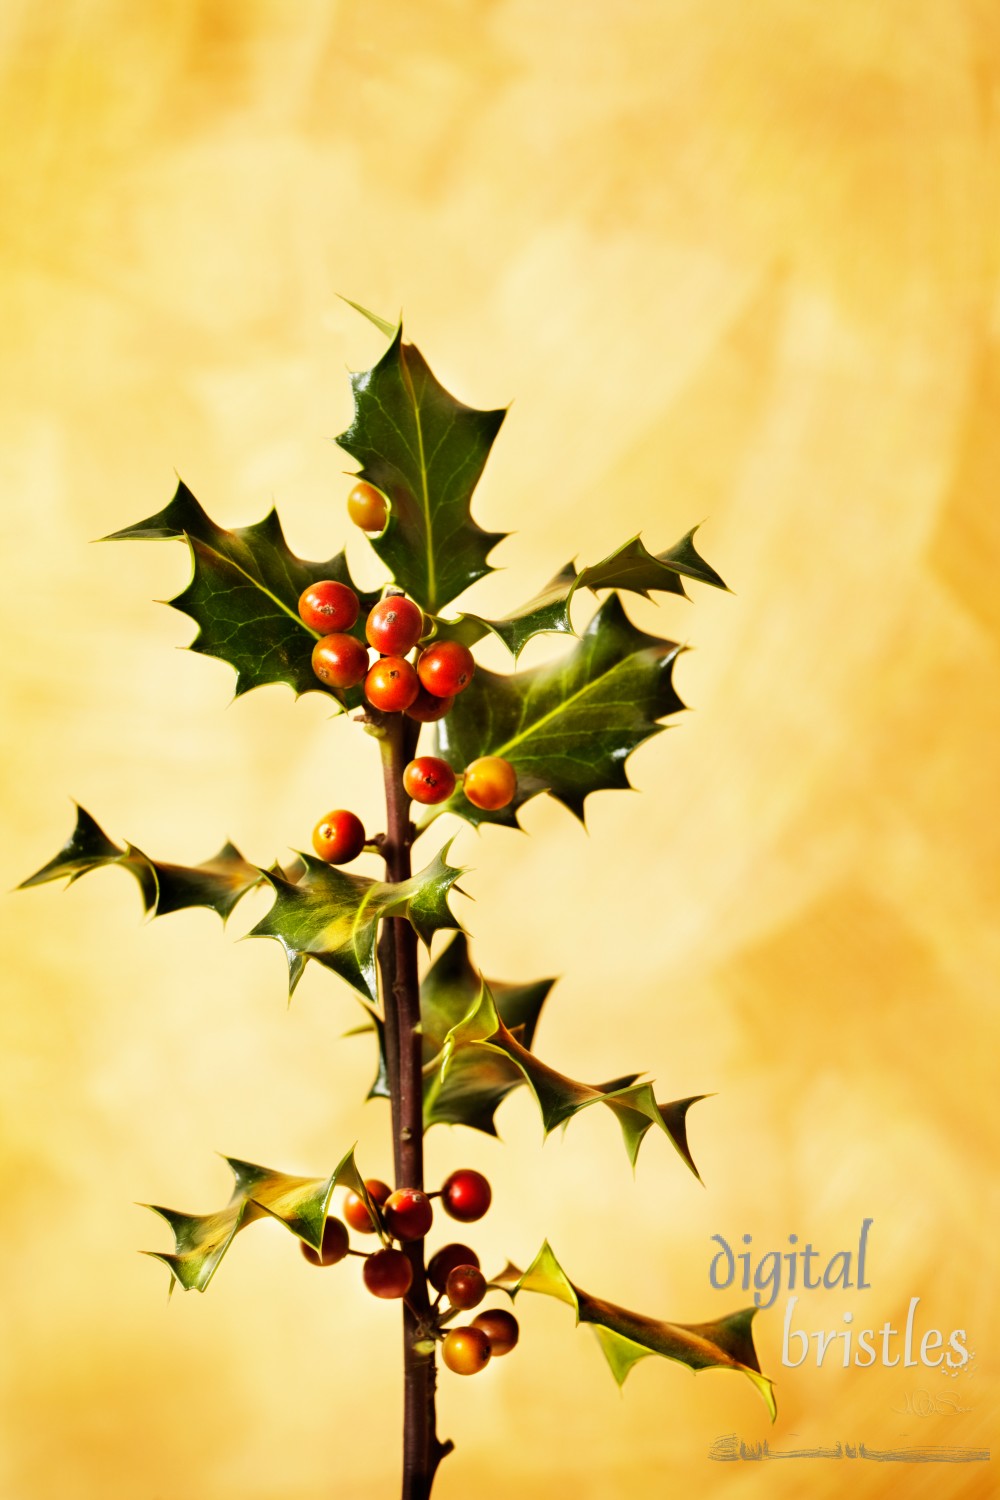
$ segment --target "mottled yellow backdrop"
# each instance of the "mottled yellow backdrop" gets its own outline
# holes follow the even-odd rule
[[[557,1497],[983,1497],[1000,1492],[996,1463],[907,1465],[859,1459],[715,1462],[708,1451],[725,1434],[784,1450],[840,1443],[984,1448],[997,1439],[996,1177],[1000,450],[998,135],[1000,17],[987,0],[723,0],[430,1],[244,0],[7,0],[0,13],[2,617],[4,883],[8,888],[54,853],[70,829],[74,796],[108,829],[160,857],[194,863],[230,837],[261,864],[298,844],[331,803],[379,819],[372,747],[321,702],[269,687],[231,706],[231,669],[184,652],[191,621],[150,603],[183,587],[188,565],[179,546],[87,544],[165,504],[178,472],[224,525],[252,522],[275,500],[298,553],[327,557],[344,539],[345,457],[328,441],[350,417],[346,370],[373,362],[383,341],[336,293],[406,320],[443,382],[473,405],[513,404],[476,502],[484,526],[513,530],[476,602],[487,614],[514,605],[574,553],[592,561],[638,530],[658,550],[702,520],[701,544],[736,592],[628,608],[639,622],[696,644],[678,673],[692,712],[631,762],[640,795],[593,798],[587,834],[557,805],[533,802],[523,818],[532,837],[461,831],[456,853],[474,868],[463,910],[485,972],[507,979],[563,974],[537,1037],[545,1058],[584,1079],[647,1067],[666,1097],[713,1091],[690,1119],[702,1190],[661,1139],[647,1141],[633,1182],[611,1117],[593,1110],[547,1146],[523,1091],[501,1110],[504,1143],[438,1129],[428,1143],[431,1176],[468,1163],[491,1174],[496,1205],[476,1240],[486,1261],[529,1258],[544,1235],[587,1289],[666,1317],[709,1319],[748,1300],[708,1286],[712,1235],[786,1249],[790,1233],[832,1255],[872,1217],[868,1291],[816,1293],[799,1304],[799,1327],[896,1325],[919,1295],[918,1328],[967,1329],[969,1371],[781,1367],[783,1297],[756,1324],[762,1362],[777,1381],[778,1427],[746,1380],[648,1360],[619,1397],[593,1340],[558,1303],[532,1299],[519,1353],[476,1380],[441,1379],[442,1428],[458,1445],[439,1475],[440,1500]],[[398,1313],[361,1295],[351,1266],[317,1276],[277,1225],[244,1236],[206,1296],[167,1297],[163,1268],[136,1253],[168,1241],[137,1200],[208,1212],[229,1192],[219,1150],[293,1171],[326,1173],[354,1139],[370,1173],[388,1169],[383,1106],[359,1107],[374,1061],[346,987],[311,971],[288,1012],[277,946],[233,943],[267,905],[255,895],[224,933],[206,911],[140,926],[135,888],[117,871],[3,900],[2,1493],[4,1500],[380,1500],[398,1487]]]

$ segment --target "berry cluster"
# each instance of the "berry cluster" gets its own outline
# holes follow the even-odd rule
[[[365,623],[366,639],[379,656],[370,664],[368,648],[351,631],[358,619],[361,604],[355,590],[335,580],[319,580],[304,590],[297,605],[301,619],[320,636],[311,654],[314,672],[328,687],[342,689],[362,686],[369,705],[383,713],[401,713],[422,724],[443,718],[474,675],[475,662],[468,648],[454,640],[442,640],[417,649],[427,629],[424,614],[417,604],[399,592],[386,595],[372,608]],[[516,773],[510,763],[499,755],[475,758],[458,778],[448,763],[437,757],[419,756],[407,765],[402,778],[407,795],[419,804],[432,805],[447,801],[460,781],[466,799],[481,810],[497,811],[512,802],[517,789]],[[331,864],[345,864],[358,857],[367,842],[363,825],[354,813],[340,808],[327,813],[313,831],[313,845],[320,858]],[[379,530],[385,521],[384,501],[373,488],[361,484],[352,493],[348,508],[362,490],[381,501],[382,512],[364,511],[374,524],[358,521],[367,530]]]
[[[439,1197],[446,1214],[461,1223],[473,1223],[485,1215],[493,1197],[488,1179],[473,1169],[458,1169],[447,1178],[438,1194],[428,1195],[416,1189],[392,1189],[380,1179],[367,1179],[364,1184],[379,1221],[374,1221],[363,1196],[349,1191],[343,1205],[343,1220],[331,1216],[326,1219],[320,1252],[301,1244],[302,1254],[312,1266],[336,1265],[350,1253],[364,1256],[363,1281],[370,1293],[382,1299],[405,1299],[412,1286],[413,1266],[402,1245],[423,1239],[433,1223],[431,1196]],[[447,1368],[463,1376],[480,1372],[494,1355],[499,1357],[514,1348],[520,1335],[516,1318],[503,1308],[480,1312],[469,1324],[445,1330],[445,1324],[456,1314],[477,1308],[487,1294],[488,1285],[475,1250],[454,1242],[437,1251],[427,1264],[427,1281],[438,1295],[430,1313],[430,1334],[442,1343],[442,1357]],[[369,1253],[350,1250],[348,1226],[360,1235],[380,1233],[384,1239],[398,1241]],[[441,1311],[444,1299],[449,1305]]]

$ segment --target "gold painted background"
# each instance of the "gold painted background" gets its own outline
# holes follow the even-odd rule
[[[619,1399],[595,1344],[555,1302],[524,1307],[524,1349],[478,1381],[441,1380],[442,1430],[459,1444],[439,1476],[439,1496],[739,1496],[988,1496],[995,1466],[712,1464],[708,1445],[725,1432],[786,1447],[845,1441],[982,1445],[996,1439],[998,729],[1000,724],[997,10],[977,1],[603,3],[214,0],[65,0],[58,8],[8,0],[0,16],[2,204],[3,878],[9,887],[59,847],[77,797],[108,829],[165,858],[196,862],[230,836],[259,863],[305,840],[319,811],[346,802],[377,822],[376,767],[352,726],[328,722],[321,700],[267,688],[230,707],[231,670],[181,652],[191,622],[151,604],[187,581],[180,547],[86,545],[165,503],[179,473],[224,524],[256,520],[274,498],[299,553],[324,557],[344,538],[345,459],[328,441],[350,414],[345,368],[372,363],[382,342],[335,294],[397,311],[446,384],[474,405],[514,403],[476,501],[482,524],[513,530],[478,606],[509,607],[572,554],[596,558],[638,529],[658,549],[703,517],[702,546],[737,592],[629,610],[698,646],[678,670],[692,714],[633,758],[638,795],[594,798],[588,836],[556,805],[531,804],[527,838],[462,832],[457,852],[475,867],[466,914],[484,969],[502,978],[563,974],[539,1034],[543,1055],[584,1078],[647,1066],[670,1097],[716,1090],[691,1118],[702,1191],[660,1141],[648,1140],[633,1184],[612,1120],[587,1115],[544,1149],[527,1095],[503,1107],[505,1143],[435,1131],[430,1173],[467,1162],[491,1173],[497,1201],[477,1240],[487,1260],[530,1256],[545,1233],[583,1286],[665,1316],[706,1319],[747,1300],[708,1288],[712,1233],[783,1249],[792,1231],[832,1254],[872,1215],[871,1291],[810,1297],[800,1327],[879,1326],[920,1295],[920,1327],[966,1328],[976,1355],[969,1375],[780,1367],[781,1300],[757,1325],[782,1412],[775,1431],[747,1381],[647,1361]],[[3,901],[2,1494],[12,1500],[382,1500],[397,1488],[398,1316],[355,1290],[351,1268],[317,1278],[277,1227],[245,1236],[207,1296],[166,1299],[163,1270],[135,1253],[167,1242],[136,1199],[208,1211],[229,1191],[217,1149],[297,1171],[325,1172],[355,1138],[368,1171],[387,1169],[382,1106],[358,1109],[373,1063],[345,988],[312,972],[286,1013],[278,948],[231,942],[264,907],[247,901],[225,938],[208,912],[139,927],[135,890],[117,872]],[[921,1388],[972,1409],[920,1420],[897,1411]]]

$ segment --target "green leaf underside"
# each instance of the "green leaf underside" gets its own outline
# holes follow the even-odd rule
[[[231,1200],[224,1210],[210,1215],[190,1215],[155,1205],[146,1205],[170,1224],[176,1242],[173,1253],[143,1252],[166,1265],[171,1274],[171,1291],[176,1280],[186,1290],[204,1291],[237,1234],[250,1223],[268,1217],[279,1221],[303,1242],[319,1252],[331,1196],[336,1186],[344,1186],[362,1197],[371,1211],[372,1207],[364,1182],[355,1162],[352,1147],[329,1177],[322,1179],[291,1176],[233,1158],[224,1157],[234,1174],[235,1184]]]
[[[525,1083],[523,1072],[507,1058],[484,1048],[465,1048],[454,1051],[445,1078],[437,1067],[424,1078],[424,1129],[436,1124],[460,1124],[496,1136],[495,1111],[509,1092]],[[421,1026],[424,1066],[439,1057],[449,1032],[464,1018],[479,996],[483,980],[470,960],[467,936],[457,932],[421,981]],[[540,1011],[555,981],[547,979],[524,984],[489,981],[498,1013],[524,1046],[530,1048]],[[375,1021],[379,1044],[378,1071],[368,1097],[389,1097],[381,1022]]]
[[[111,841],[87,811],[78,806],[76,826],[68,842],[57,856],[21,884],[22,889],[65,878],[71,883],[90,871],[107,866],[119,865],[133,875],[140,888],[145,912],[158,916],[193,907],[211,908],[225,920],[244,894],[262,882],[266,873],[246,861],[234,845],[228,843],[212,858],[194,867],[187,867],[154,861],[133,845],[127,843],[123,849]]]
[[[653,1125],[665,1133],[691,1172],[701,1181],[687,1142],[686,1117],[691,1106],[706,1096],[696,1096],[660,1106],[655,1099],[652,1083],[639,1081],[641,1076],[635,1073],[602,1085],[588,1085],[568,1077],[538,1059],[502,1019],[488,984],[483,980],[475,1002],[464,1017],[446,1034],[441,1074],[445,1088],[452,1068],[464,1065],[466,1078],[474,1087],[480,1056],[490,1053],[520,1074],[538,1103],[546,1135],[569,1122],[580,1110],[603,1103],[617,1118],[629,1158],[634,1168],[643,1138]]]
[[[525,1273],[510,1265],[493,1283],[516,1297],[522,1290],[554,1297],[573,1308],[578,1322],[592,1327],[617,1383],[622,1385],[632,1367],[640,1360],[655,1355],[685,1364],[695,1372],[706,1369],[731,1369],[747,1375],[764,1400],[773,1421],[777,1415],[772,1381],[762,1374],[752,1335],[752,1323],[758,1308],[746,1308],[711,1322],[688,1324],[655,1320],[594,1297],[571,1282],[546,1241]]]
[[[350,375],[356,404],[353,422],[335,441],[360,464],[359,477],[376,486],[390,501],[390,514],[385,530],[371,543],[400,586],[432,615],[491,569],[486,557],[506,534],[486,532],[471,517],[471,498],[505,414],[504,410],[480,411],[458,402],[437,381],[417,348],[403,343],[401,324],[384,355],[372,369]]]
[[[354,589],[362,603],[358,623],[350,633],[364,641],[364,619],[380,594],[363,592],[352,582],[343,551],[323,562],[303,561],[290,552],[274,509],[259,523],[229,531],[217,526],[208,516],[183,481],[167,506],[154,516],[112,534],[107,540],[183,539],[188,542],[193,568],[191,583],[168,603],[197,622],[199,631],[189,650],[226,660],[237,671],[236,696],[268,683],[286,683],[299,695],[314,690],[325,692],[341,706],[354,707],[362,702],[361,689],[335,692],[325,686],[312,671],[311,654],[318,636],[298,617],[297,600],[306,587],[322,579],[333,579]]]
[[[139,883],[145,912],[158,916],[190,907],[209,907],[225,919],[245,893],[264,882],[275,891],[275,903],[248,936],[271,936],[281,943],[289,964],[289,991],[293,989],[310,958],[340,974],[368,1003],[376,1001],[375,947],[379,920],[390,915],[406,917],[426,945],[436,931],[460,926],[448,907],[447,894],[462,872],[446,863],[446,845],[424,870],[402,883],[383,883],[327,865],[308,855],[297,855],[285,870],[277,864],[267,870],[247,862],[231,843],[201,865],[186,867],[154,861],[129,843],[123,849],[111,841],[87,811],[78,807],[75,831],[58,855],[21,884],[24,889],[66,877],[70,883],[92,870],[117,864],[128,870]]]
[[[561,660],[527,671],[506,675],[479,668],[446,717],[436,725],[438,750],[459,773],[477,757],[494,754],[508,759],[517,773],[517,792],[511,804],[493,813],[476,808],[459,792],[426,817],[427,822],[443,811],[454,812],[475,825],[488,822],[517,827],[517,810],[533,797],[547,791],[583,821],[584,798],[598,790],[630,787],[624,764],[630,753],[665,726],[656,722],[685,708],[672,683],[673,664],[682,648],[677,643],[641,632],[629,620],[617,595],[611,595],[598,610],[581,638]]]
[[[305,872],[294,882],[273,871],[265,873],[277,896],[271,909],[248,936],[276,938],[289,960],[290,991],[294,987],[307,961],[311,959],[335,971],[372,1004],[377,1000],[376,946],[378,922],[388,916],[406,917],[426,945],[436,931],[460,927],[448,906],[447,895],[463,871],[447,864],[448,844],[424,870],[402,883],[385,883],[354,874],[301,854]]]
[[[516,660],[526,643],[540,633],[574,633],[569,612],[572,600],[578,588],[627,590],[648,598],[654,590],[686,596],[681,577],[692,578],[716,588],[727,589],[720,575],[697,553],[693,540],[697,526],[670,548],[654,556],[650,554],[637,535],[600,562],[579,572],[568,562],[543,589],[523,606],[500,618],[493,620],[467,612],[454,621],[440,620],[441,633],[472,645],[489,631],[500,638]]]

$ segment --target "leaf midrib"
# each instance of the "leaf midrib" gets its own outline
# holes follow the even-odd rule
[[[561,699],[557,705],[507,741],[492,754],[502,755],[527,739],[536,732],[548,721],[566,711],[571,705],[604,680],[614,671],[648,648],[641,648],[620,658],[606,671],[584,683],[579,689],[568,697]]]
[[[255,588],[275,603],[279,609],[316,640],[322,639],[319,632],[315,631],[302,620],[297,611],[293,611],[275,594],[232,557],[189,533],[183,532],[189,542],[196,541],[210,554],[220,559],[247,580]]]
[[[436,607],[436,573],[426,461],[420,407],[407,363],[401,345],[400,350],[400,361],[404,386],[412,407],[418,447],[418,461],[421,492],[421,500],[425,524],[427,565],[427,607],[432,613]]]

